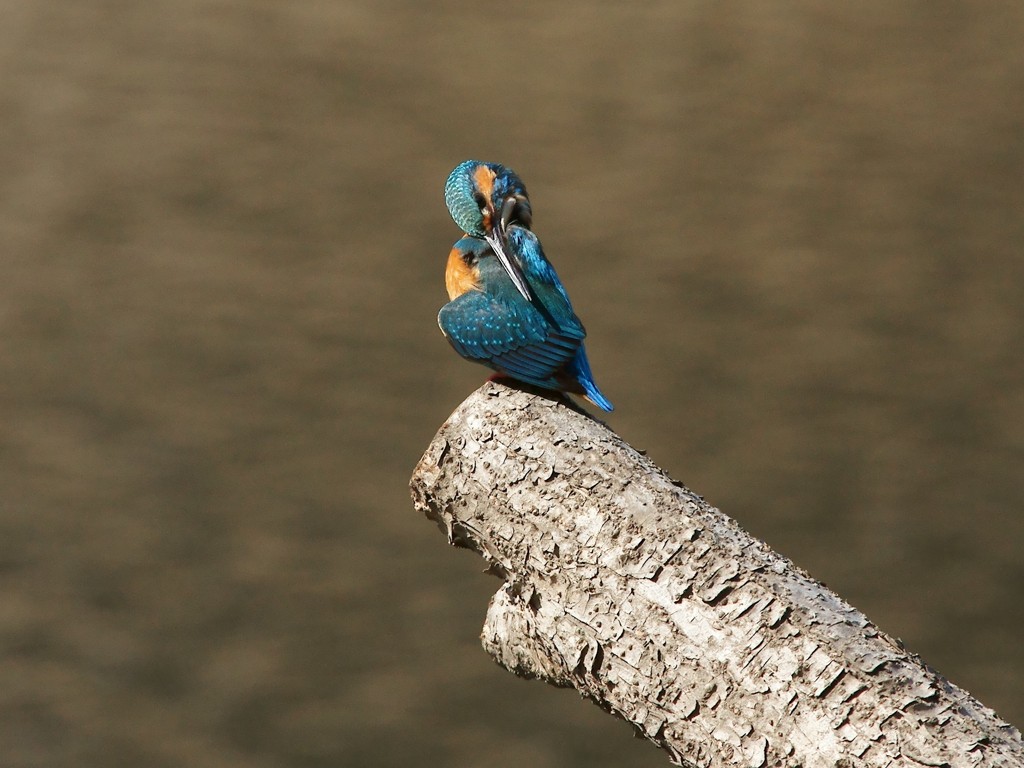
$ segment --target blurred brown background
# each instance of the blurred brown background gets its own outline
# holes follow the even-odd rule
[[[505,162],[527,179],[538,230],[590,331],[589,350],[598,382],[618,407],[609,424],[680,479],[831,586],[945,674],[1017,724],[1024,722],[1024,259],[1024,3],[1008,2],[706,2],[489,4],[300,0],[42,0],[0,3],[0,758],[2,766],[504,766],[665,765],[660,754],[575,694],[519,681],[494,666],[477,645],[487,598],[497,585],[474,556],[448,548],[433,525],[412,511],[405,483],[438,425],[488,374],[456,358],[436,328],[447,250],[458,237],[440,194],[448,170],[467,157]]]

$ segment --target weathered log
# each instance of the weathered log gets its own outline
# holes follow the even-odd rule
[[[579,691],[665,749],[676,764],[699,766],[1023,766],[1024,750],[1020,732],[928,666],[839,597],[666,474],[601,423],[562,401],[489,382],[465,401],[443,425],[416,468],[411,484],[415,505],[438,524],[451,543],[478,551],[504,583],[490,603],[482,635],[483,647],[508,671]]]

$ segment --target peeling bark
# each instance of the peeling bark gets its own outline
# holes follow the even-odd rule
[[[505,582],[491,601],[482,635],[483,646],[501,665],[518,675],[577,690],[631,724],[668,752],[675,764],[691,766],[1024,766],[1024,748],[1019,731],[929,667],[840,598],[680,484],[600,423],[566,404],[490,382],[467,399],[443,425],[415,470],[411,484],[415,505],[438,524],[451,543],[477,551]]]

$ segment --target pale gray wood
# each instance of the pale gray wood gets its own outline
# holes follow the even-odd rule
[[[411,483],[415,505],[438,524],[451,543],[476,550],[505,581],[490,603],[482,635],[483,646],[500,664],[516,674],[575,689],[630,723],[682,765],[707,766],[1023,766],[1024,750],[1020,732],[881,631],[861,613],[665,473],[603,425],[562,402],[489,382],[465,401],[442,426],[417,467]]]

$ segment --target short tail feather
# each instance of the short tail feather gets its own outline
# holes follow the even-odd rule
[[[581,345],[570,366],[570,371],[583,390],[581,394],[591,403],[609,413],[614,410],[614,406],[601,392],[594,381],[584,347]]]

